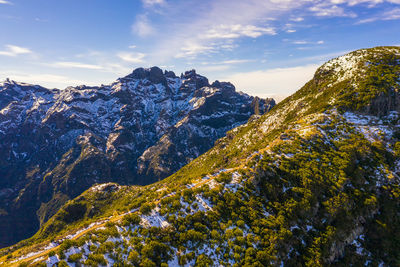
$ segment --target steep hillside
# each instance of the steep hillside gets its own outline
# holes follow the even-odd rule
[[[0,86],[0,189],[0,248],[33,235],[66,201],[79,195],[95,183],[114,182],[126,185],[148,184],[163,179],[211,148],[215,140],[225,135],[226,131],[244,123],[255,113],[265,113],[275,105],[273,100],[255,98],[236,91],[232,84],[217,81],[210,85],[207,78],[197,74],[194,70],[186,72],[179,77],[172,73],[155,67],[148,69],[138,68],[129,75],[107,86],[93,87],[81,86],[50,90],[42,87],[5,80]]]
[[[228,132],[227,136],[217,141],[214,147],[166,179],[144,187],[133,187],[110,184],[96,185],[68,203],[40,229],[35,236],[12,247],[2,250],[3,256],[0,260],[4,264],[71,265],[81,263],[91,266],[105,265],[128,266],[207,266],[216,265],[231,266],[399,266],[400,219],[400,112],[399,108],[400,70],[400,47],[378,47],[359,50],[327,62],[316,71],[313,79],[293,95],[280,103],[265,115],[253,117],[251,121]]]

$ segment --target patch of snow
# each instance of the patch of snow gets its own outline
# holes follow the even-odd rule
[[[218,186],[220,184],[213,179],[209,181],[206,183],[208,185],[210,189],[212,189]]]
[[[241,179],[240,179],[242,175],[240,174],[236,171],[233,173],[232,174],[232,179],[231,183],[233,184],[237,184],[239,183]]]
[[[207,199],[205,199],[201,196],[200,195],[196,195],[196,199],[201,205],[200,210],[206,211],[211,210],[212,210],[212,209],[211,205],[212,206]]]
[[[313,226],[309,225],[306,225],[306,230],[307,232],[314,229]]]
[[[169,226],[171,226],[170,225],[165,218],[158,213],[154,208],[149,215],[140,215],[141,219],[140,225],[141,225],[144,227],[158,227],[165,228]]]

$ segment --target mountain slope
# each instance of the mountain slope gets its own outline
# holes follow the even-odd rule
[[[399,106],[400,72],[400,47],[378,47],[371,49],[362,49],[330,61],[319,68],[313,79],[293,95],[275,106],[270,112],[228,132],[227,136],[217,141],[214,147],[166,179],[144,187],[119,186],[115,184],[96,185],[66,205],[33,237],[3,251],[3,264],[33,261],[50,265],[59,262],[71,264],[78,262],[93,266],[119,264],[136,266],[189,265],[205,266],[209,265],[282,266],[397,266],[400,261],[398,246],[400,238],[399,204],[400,120]]]
[[[114,182],[121,184],[149,184],[164,178],[209,149],[217,139],[225,135],[226,131],[246,122],[252,114],[267,112],[275,104],[272,99],[259,99],[237,92],[232,84],[218,81],[210,85],[207,79],[192,70],[178,77],[173,73],[155,67],[148,69],[138,68],[129,75],[107,86],[93,87],[84,86],[69,87],[64,90],[50,90],[42,87],[8,81],[0,84],[0,164],[0,246],[9,245],[34,234],[40,226],[45,222],[68,200],[76,197],[95,183]]]

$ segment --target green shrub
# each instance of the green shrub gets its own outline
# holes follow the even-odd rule
[[[35,267],[47,267],[47,264],[44,262],[38,262],[40,263],[35,263],[32,265],[30,266]]]
[[[89,246],[89,250],[92,251],[92,252],[97,250],[97,246],[93,244]]]
[[[82,253],[78,253],[74,254],[71,254],[68,258],[68,262],[72,263],[73,262],[75,263],[79,262],[82,257]]]
[[[151,205],[147,203],[143,203],[140,208],[139,210],[140,212],[141,213],[145,215],[149,214],[151,212],[152,208],[152,206]]]
[[[128,260],[129,262],[136,266],[137,265],[139,264],[140,260],[140,256],[138,252],[134,250],[133,250],[129,253]]]
[[[230,183],[232,179],[232,174],[230,173],[220,173],[218,177],[215,180],[220,183]]]
[[[140,223],[141,219],[137,214],[133,213],[131,214],[125,215],[122,220],[122,223],[120,223],[124,226],[136,225]]]
[[[202,267],[207,267],[212,266],[214,265],[212,260],[206,255],[204,254],[199,255],[196,259],[195,266]]]
[[[63,241],[59,248],[59,249],[64,251],[70,248],[75,245],[75,242],[73,240],[67,239]]]
[[[106,242],[105,242],[100,245],[97,250],[96,253],[104,254],[112,251],[115,246],[116,245],[112,242],[110,241]]]
[[[56,266],[61,267],[69,267],[69,265],[67,264],[68,263],[63,260],[57,263],[59,264]]]
[[[145,257],[149,258],[150,259],[158,266],[163,262],[167,261],[172,258],[171,257],[170,255],[171,249],[167,244],[161,243],[157,241],[150,241],[149,243],[145,244],[141,251],[141,254]]]
[[[156,267],[157,265],[151,260],[147,258],[144,258],[141,263],[140,266],[147,267]]]
[[[107,265],[107,261],[106,260],[102,254],[97,254],[97,253],[95,254],[89,254],[88,258],[85,262],[84,264],[87,265],[92,266],[103,265]]]
[[[59,258],[63,260],[64,259],[66,258],[65,254],[63,250],[59,250],[58,255]]]

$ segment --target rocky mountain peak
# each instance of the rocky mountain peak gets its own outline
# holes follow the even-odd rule
[[[147,68],[136,68],[132,73],[125,77],[125,78],[138,79],[147,79],[151,82],[155,84],[159,84],[160,83],[165,85],[167,84],[166,77],[167,76],[164,76],[163,72],[159,67],[153,66],[155,67]],[[171,75],[170,72],[169,75]]]
[[[187,71],[183,74],[181,74],[181,79],[183,79],[183,83],[186,84],[194,84],[196,89],[203,88],[201,87],[209,86],[209,82],[207,78],[196,73],[197,72],[193,69],[188,71]]]
[[[177,77],[173,71],[171,71],[165,70],[164,72],[164,76],[168,78],[177,78]]]
[[[217,80],[215,81],[211,84],[211,87],[213,87],[227,90],[234,91],[236,90],[234,85],[232,83],[228,82],[221,82]]]
[[[6,84],[10,84],[12,81],[8,78],[5,79],[5,80],[0,83],[0,85],[4,86]]]

